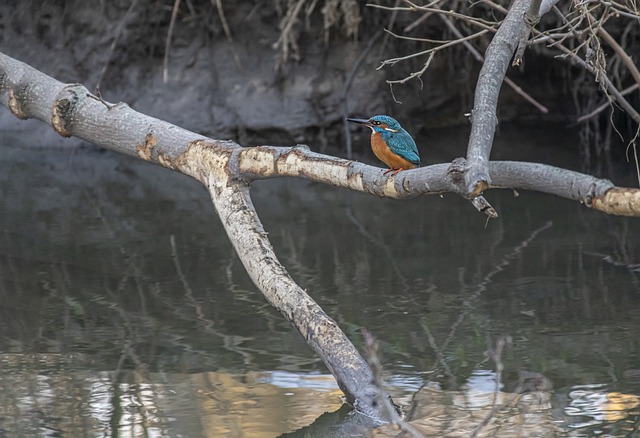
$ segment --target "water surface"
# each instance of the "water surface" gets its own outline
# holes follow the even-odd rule
[[[204,189],[192,180],[160,168],[89,147],[66,150],[25,150],[13,141],[3,146],[0,164],[0,429],[2,436],[226,436],[269,437],[299,431],[310,425],[323,437],[324,413],[338,411],[343,401],[333,378],[287,322],[267,304],[248,278],[227,239]],[[256,182],[252,198],[279,256],[293,277],[334,318],[362,352],[362,328],[367,328],[379,341],[388,389],[410,418],[436,436],[454,435],[474,428],[498,406],[509,420],[489,424],[481,433],[497,436],[630,436],[640,428],[640,368],[638,322],[640,315],[639,220],[605,216],[570,201],[528,192],[492,191],[486,195],[501,217],[488,223],[468,202],[453,195],[402,201],[385,200],[294,179]],[[533,144],[519,146],[527,157],[544,150],[544,159],[572,168],[580,168],[566,148],[555,157],[549,155],[562,132],[541,145],[540,134],[528,136]],[[426,161],[454,158],[447,145],[462,135],[450,132],[433,140],[434,150]],[[500,158],[515,158],[509,148],[517,130],[507,127],[502,132],[504,147],[495,151]],[[623,167],[606,177],[631,185],[633,168]]]

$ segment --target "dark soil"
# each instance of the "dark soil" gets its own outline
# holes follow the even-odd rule
[[[464,125],[473,103],[473,90],[480,65],[462,46],[440,52],[421,79],[390,87],[385,81],[400,79],[422,68],[427,58],[419,57],[377,70],[383,60],[406,55],[431,47],[428,43],[397,39],[386,33],[377,35],[384,27],[406,35],[441,39],[451,37],[436,25],[439,21],[428,20],[407,33],[403,30],[420,16],[409,12],[396,14],[353,2],[320,2],[308,15],[304,7],[288,35],[290,44],[277,46],[292,1],[267,2],[223,1],[224,17],[230,33],[226,34],[219,11],[210,0],[183,1],[178,9],[171,40],[166,73],[163,66],[174,1],[96,1],[76,0],[60,1],[10,0],[0,5],[0,50],[64,82],[80,82],[92,90],[98,85],[104,98],[111,102],[124,101],[139,111],[215,138],[233,139],[244,145],[308,143],[317,149],[334,148],[344,144],[343,115],[365,116],[386,113],[399,119],[416,134],[432,128]],[[509,70],[508,76],[551,111],[545,115],[504,85],[499,110],[500,121],[537,122],[543,121],[572,122],[576,117],[576,101],[570,93],[575,74],[566,63],[528,51],[522,68]],[[1,129],[19,132],[30,144],[53,145],[63,142],[48,127],[17,121],[7,112],[0,112]],[[343,7],[331,23],[327,21],[327,7]],[[472,42],[482,54],[489,39]],[[346,91],[346,83],[351,74],[354,79]],[[285,60],[283,46],[289,50]]]

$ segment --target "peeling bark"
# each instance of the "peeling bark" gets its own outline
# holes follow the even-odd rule
[[[637,213],[640,209],[640,193],[637,189],[623,188],[616,188],[614,187],[602,194],[595,196],[592,200],[592,208],[610,214],[626,216],[637,216]]]

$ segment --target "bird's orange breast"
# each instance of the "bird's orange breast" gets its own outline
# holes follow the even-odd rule
[[[416,168],[416,165],[405,159],[399,155],[393,152],[382,138],[382,133],[376,132],[371,135],[371,146],[374,153],[377,158],[384,163],[391,169],[411,169]]]

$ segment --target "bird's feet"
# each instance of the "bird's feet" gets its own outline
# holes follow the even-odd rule
[[[397,175],[400,171],[404,170],[406,169],[400,168],[388,168],[383,174],[383,175],[387,175],[388,173],[392,173],[393,176]]]

